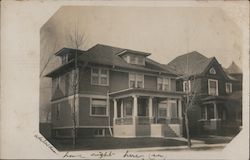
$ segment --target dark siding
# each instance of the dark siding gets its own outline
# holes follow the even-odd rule
[[[56,112],[57,114],[56,108],[56,104],[52,104],[52,119],[53,127],[59,127],[72,126],[71,109],[70,104],[68,100],[66,100],[58,103],[60,103],[60,107],[59,118],[57,121]]]
[[[129,82],[128,78],[129,79],[128,73],[122,72],[110,71],[110,92],[113,92],[129,88],[128,84]]]
[[[91,94],[97,94],[106,95],[109,88],[108,86],[91,85],[91,69],[89,67],[85,67],[87,68],[81,69],[80,74],[80,78],[79,91],[80,93]]]
[[[108,117],[102,117],[94,116],[90,116],[90,98],[85,97],[81,97],[79,103],[79,125],[82,126],[107,126],[109,125],[108,120],[109,120]],[[113,115],[113,108],[112,101],[111,104],[111,110],[110,114]],[[109,119],[113,120],[113,116]],[[112,120],[111,122],[110,124],[112,125]]]
[[[144,75],[144,87],[145,89],[149,89],[156,90],[157,88],[157,77],[155,76],[156,77],[152,76]]]

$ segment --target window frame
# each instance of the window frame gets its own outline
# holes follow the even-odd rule
[[[219,88],[218,84],[218,80],[214,79],[208,79],[208,95],[214,96],[218,96],[219,95],[218,86]],[[210,87],[211,89],[210,85],[210,82],[216,82],[216,91],[215,95],[213,94],[211,94]]]
[[[104,137],[105,135],[105,129],[103,128],[97,128],[96,130],[95,128],[93,135],[94,133],[94,137]],[[95,131],[99,131],[100,129],[102,133],[101,135],[97,134],[95,134]]]
[[[185,81],[183,81],[183,92],[188,93],[192,92],[191,91],[191,81],[189,80]],[[186,91],[186,86],[185,88],[186,84],[188,85],[188,89]]]
[[[226,82],[225,85],[225,89],[227,94],[229,94],[233,92],[232,89],[232,83]],[[229,92],[227,89],[227,85],[229,85]]]
[[[90,112],[89,110],[90,114],[89,112],[90,116],[97,117],[108,117],[109,114],[108,105],[107,99],[103,98],[90,98]],[[106,114],[105,115],[101,115],[93,114],[92,111],[93,104],[93,100],[102,100],[106,101]]]
[[[162,91],[171,91],[171,78],[167,77],[159,76],[157,78],[157,90]],[[159,81],[161,78],[162,82],[162,89],[159,88],[159,83],[160,85]],[[168,89],[165,88],[165,85],[168,84]],[[167,82],[169,83],[166,83]]]
[[[138,81],[139,77],[138,79],[139,75],[142,76],[142,88],[144,88],[144,74],[140,73],[129,72],[129,77],[128,84],[129,88],[133,88],[133,87],[130,86],[130,82],[132,78],[131,79],[132,75],[134,75],[135,81],[135,87],[134,88],[139,88],[138,85]]]
[[[109,70],[106,68],[100,68],[92,67],[91,70],[91,85],[105,86],[109,86]],[[107,83],[106,84],[102,84],[101,82],[101,78],[103,77],[106,77],[107,79]],[[93,76],[97,77],[98,79],[98,83],[94,83],[93,80]],[[101,73],[102,70],[106,70],[107,72],[108,73],[104,76],[105,75]],[[98,70],[98,74],[93,72],[94,69],[97,69]]]

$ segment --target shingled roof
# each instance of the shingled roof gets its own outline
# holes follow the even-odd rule
[[[186,74],[191,75],[195,75],[200,74],[203,72],[213,59],[215,57],[209,58],[208,58],[198,52],[194,51],[177,57],[166,65],[166,68],[170,69],[170,71],[171,71],[178,74],[179,75],[184,75]]]
[[[172,75],[172,76],[176,76],[177,75],[167,69],[167,67],[147,57],[146,58],[145,66],[143,66],[132,64],[127,63],[121,56],[119,56],[120,53],[125,52],[131,53],[135,52],[139,53],[139,51],[135,51],[133,50],[120,48],[101,44],[97,44],[91,48],[86,51],[80,51],[84,53],[80,55],[78,60],[81,62],[85,62],[90,63],[105,65],[115,67],[126,69],[142,71],[155,72],[159,72]],[[53,76],[53,73],[56,73],[62,67],[58,67],[57,69],[46,75],[49,76]],[[143,55],[147,56],[151,54],[144,52],[140,52],[140,54],[145,54]]]
[[[236,62],[233,61],[229,67],[225,69],[228,74],[241,74],[242,72],[242,71],[238,65],[234,63]]]

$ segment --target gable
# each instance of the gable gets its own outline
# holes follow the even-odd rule
[[[218,62],[216,59],[217,58],[213,58],[211,62],[210,62],[206,68],[203,73],[203,75],[210,77],[216,77],[225,79],[229,79],[228,78],[222,67]]]

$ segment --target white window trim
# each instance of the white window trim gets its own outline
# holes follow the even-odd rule
[[[216,94],[214,95],[218,96],[219,95],[218,92],[218,80],[212,79],[208,79],[208,95],[213,95],[211,94],[210,93],[210,82],[216,82]]]
[[[163,91],[171,91],[171,78],[167,77],[159,76],[157,78],[157,90]],[[158,86],[159,82],[159,78],[162,78],[162,83],[163,87],[162,90],[160,90]],[[165,90],[166,79],[168,82],[168,90]]]
[[[225,89],[227,94],[232,93],[232,83],[228,83],[228,81],[225,85]],[[229,85],[229,92],[227,92],[227,85]]]
[[[191,91],[191,81],[189,80],[187,81],[183,81],[183,92],[188,93],[192,92]],[[188,83],[188,90],[186,92],[185,87],[185,83]]]
[[[89,115],[92,117],[108,117],[109,113],[108,107],[109,109],[108,104],[109,103],[107,103],[106,108],[106,115],[98,115],[92,114],[92,103],[93,99],[97,99],[104,100],[107,102],[107,100],[108,99],[102,98],[90,98],[90,109],[89,113],[90,111]]]
[[[105,129],[102,128],[100,128],[100,130],[102,130],[102,135],[96,135],[94,134],[94,137],[104,137],[105,136]],[[99,128],[98,128],[99,129]]]
[[[109,70],[106,68],[100,68],[92,67],[91,70],[91,85],[105,86],[109,86]],[[101,79],[102,75],[101,74],[101,70],[107,70],[107,84],[101,84]],[[98,83],[96,84],[97,83],[93,83],[92,76],[94,74],[95,74],[97,73],[93,73],[93,69],[97,69],[98,71],[98,75],[97,75],[98,77]]]
[[[130,86],[130,82],[132,73],[133,74],[135,74],[135,88],[139,88],[137,86],[137,81],[138,83],[137,78],[138,80],[138,75],[141,75],[142,77],[142,88],[144,88],[144,74],[141,73],[129,72],[129,81],[128,82],[129,88],[133,88],[131,87]]]

